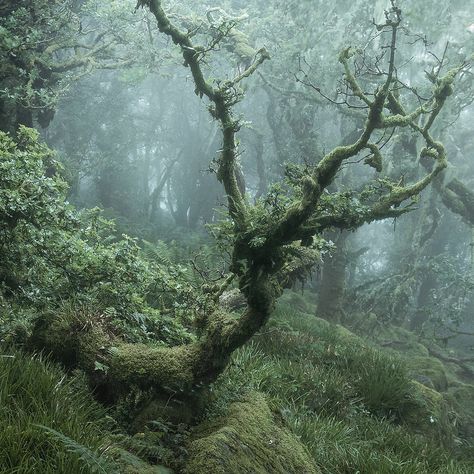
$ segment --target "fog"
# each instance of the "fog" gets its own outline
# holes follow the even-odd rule
[[[206,1],[93,0],[0,2],[0,126],[2,133],[1,201],[0,340],[5,352],[46,353],[68,373],[80,371],[95,402],[110,409],[120,433],[131,438],[118,444],[148,465],[125,471],[126,460],[78,439],[109,465],[102,472],[147,472],[150,465],[174,470],[157,472],[330,472],[473,472],[474,415],[474,81],[474,8],[469,0],[427,1]],[[260,420],[255,436],[263,439],[276,429],[274,454],[238,432],[236,440],[219,430],[226,448],[203,436],[201,424],[223,419],[233,431],[238,410],[251,411],[262,403],[274,414],[269,428]],[[30,461],[17,461],[11,453],[4,472],[35,472]],[[62,464],[51,463],[43,472],[60,472],[82,464],[73,456]],[[65,439],[77,437],[65,426],[58,441],[74,452]],[[431,448],[410,453],[407,446],[420,440]],[[146,437],[142,448],[135,446],[137,433]],[[34,421],[55,430],[52,422]],[[241,453],[242,445],[250,446],[251,453]],[[285,436],[298,441],[293,449]],[[162,408],[147,412],[153,402]],[[197,417],[182,413],[197,410]]]

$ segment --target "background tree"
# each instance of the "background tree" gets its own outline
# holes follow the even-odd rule
[[[153,60],[152,48],[144,40],[145,34],[138,38],[131,33],[144,20],[125,13],[126,9],[116,2],[107,8],[97,8],[98,2],[66,1],[26,1],[2,3],[0,26],[0,50],[2,66],[0,73],[0,122],[4,131],[15,132],[19,125],[47,127],[53,118],[59,98],[65,94],[71,84],[95,69],[110,69],[123,68],[135,62],[140,50],[143,66],[148,55],[149,66]],[[107,21],[112,16],[113,21]]]

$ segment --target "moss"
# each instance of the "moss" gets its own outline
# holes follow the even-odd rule
[[[281,326],[283,322],[285,328],[290,326],[291,330],[295,330],[312,336],[318,339],[331,333],[331,339],[339,339],[343,342],[365,345],[361,338],[340,324],[335,324],[324,319],[314,316],[314,308],[307,303],[305,304],[311,308],[311,312],[303,312],[298,309],[296,299],[299,295],[295,293],[296,297],[290,292],[284,295],[279,301],[275,312],[272,316],[271,325]]]
[[[371,143],[367,143],[367,148],[369,148],[371,152],[370,156],[364,160],[364,163],[367,164],[372,167],[378,172],[382,172],[383,166],[383,161],[382,156],[379,149],[377,145]]]
[[[94,371],[96,362],[105,348],[111,344],[111,336],[107,334],[103,327],[84,314],[78,313],[60,312],[62,313],[48,313],[41,316],[37,321],[31,338],[28,343],[29,347],[34,350],[42,350],[53,355],[54,359],[59,361],[68,368],[80,368],[88,372]]]
[[[466,384],[459,384],[458,386],[450,388],[446,396],[447,401],[451,404],[455,411],[455,420],[460,436],[464,438],[470,439],[474,438],[474,385]]]
[[[448,381],[444,365],[440,360],[432,357],[411,357],[407,359],[407,365],[412,377],[423,384],[438,391],[446,391],[448,387]]]
[[[117,384],[137,385],[143,388],[152,388],[158,386],[174,390],[183,390],[190,387],[195,379],[192,369],[197,356],[198,346],[190,345],[171,347],[152,347],[142,344],[122,344],[111,349],[109,376]]]
[[[101,326],[96,326],[81,334],[77,338],[77,366],[89,373],[90,372],[96,370],[95,365],[97,361],[105,361],[106,353],[106,349],[111,343],[110,337]]]
[[[418,337],[412,332],[400,327],[382,324],[377,323],[377,328],[369,333],[374,333],[375,342],[383,346],[384,350],[392,350],[398,353],[403,353],[404,355],[428,357],[429,353],[428,349],[421,343],[419,341]],[[362,334],[369,334],[364,331],[364,326],[361,326],[360,330]]]
[[[340,339],[340,344],[355,345],[366,346],[367,344],[357,335],[352,332],[348,329],[341,325],[337,324],[334,327],[335,332]]]
[[[241,293],[239,289],[235,288],[234,289],[226,291],[219,297],[219,303],[221,307],[228,311],[234,311],[245,307],[246,303],[245,296]]]
[[[402,418],[405,425],[413,432],[421,434],[429,438],[435,439],[445,445],[451,445],[453,440],[452,428],[450,425],[448,417],[448,406],[443,397],[440,393],[416,381],[412,381],[412,393],[409,401],[405,406]]]
[[[71,345],[67,343],[68,335],[71,331],[70,327],[71,321],[65,318],[56,316],[54,313],[44,313],[36,320],[32,335],[28,342],[29,348],[33,350],[44,350],[53,354],[55,358],[61,360],[66,366],[70,366],[75,360],[75,354],[74,349]]]
[[[256,57],[257,52],[249,43],[249,37],[241,31],[234,28],[231,31],[229,37],[230,40],[233,44],[233,52],[238,56],[241,61],[250,60]]]
[[[137,385],[143,389],[160,387],[167,391],[179,391],[190,388],[194,380],[200,346],[191,344],[173,347],[165,347],[124,343],[114,335],[105,321],[95,321],[91,315],[72,313],[48,314],[39,318],[29,342],[30,349],[41,350],[52,354],[54,358],[62,363],[69,369],[80,368],[88,374],[93,385],[108,386],[118,394],[131,385]]]
[[[264,474],[271,473],[275,474],[292,473],[310,474],[319,472],[303,446],[288,430],[278,425],[273,416],[263,396],[255,392],[251,392],[242,400],[231,405],[226,416],[215,421],[209,422],[198,427],[193,440],[189,446],[189,459],[185,470],[186,474]]]
[[[458,67],[452,69],[447,72],[445,76],[437,80],[435,89],[434,94],[438,102],[439,101],[445,101],[447,97],[451,96],[454,90],[452,85],[456,77],[460,70],[460,68]]]

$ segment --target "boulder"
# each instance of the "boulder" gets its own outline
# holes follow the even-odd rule
[[[205,423],[198,427],[189,446],[189,457],[184,473],[189,474],[314,474],[320,473],[314,462],[300,441],[287,429],[276,420],[262,394],[252,391],[241,400],[230,405],[226,415],[216,420]]]

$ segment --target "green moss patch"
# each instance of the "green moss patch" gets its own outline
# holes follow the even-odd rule
[[[448,381],[445,368],[441,361],[432,357],[411,357],[407,359],[407,364],[411,377],[425,385],[438,391],[446,391],[448,387]]]
[[[262,394],[251,392],[240,401],[230,405],[227,414],[215,421],[208,422],[197,429],[194,440],[190,443],[189,450],[190,457],[185,472],[189,474],[265,474],[269,473],[278,474],[296,473],[307,474],[315,474],[319,472],[303,446],[293,434],[277,423]]]

